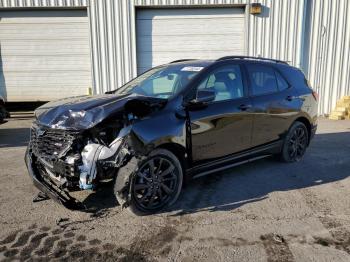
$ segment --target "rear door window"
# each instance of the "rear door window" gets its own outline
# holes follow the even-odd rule
[[[270,67],[257,64],[248,64],[247,66],[248,74],[250,79],[251,87],[251,92],[253,96],[266,94],[273,93],[278,91],[278,86],[275,71],[271,68]]]

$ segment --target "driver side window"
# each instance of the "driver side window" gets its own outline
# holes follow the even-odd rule
[[[215,91],[215,101],[222,101],[235,99],[243,97],[244,93],[243,90],[243,86],[241,70],[239,65],[227,65],[215,70],[211,73],[210,73],[208,77],[204,79],[198,87],[198,90],[205,89],[210,89]]]

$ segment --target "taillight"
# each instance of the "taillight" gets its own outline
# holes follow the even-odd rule
[[[312,91],[312,94],[315,100],[318,101],[319,97],[318,93],[316,91]]]

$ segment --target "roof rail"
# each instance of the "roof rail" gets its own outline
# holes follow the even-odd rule
[[[169,62],[171,63],[175,63],[188,61],[197,60],[195,59],[179,59],[181,60],[176,60]]]
[[[286,62],[281,60],[266,58],[261,57],[247,56],[225,56],[215,60],[218,61],[233,59],[245,59],[250,60],[248,59],[255,60],[269,61],[277,63],[289,64]]]

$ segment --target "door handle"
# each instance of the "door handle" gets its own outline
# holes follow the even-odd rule
[[[297,98],[298,97],[292,96],[287,96],[286,99],[287,101],[291,101]]]
[[[243,111],[245,111],[253,106],[246,104],[240,104],[242,105],[238,106],[238,110],[239,109]]]

